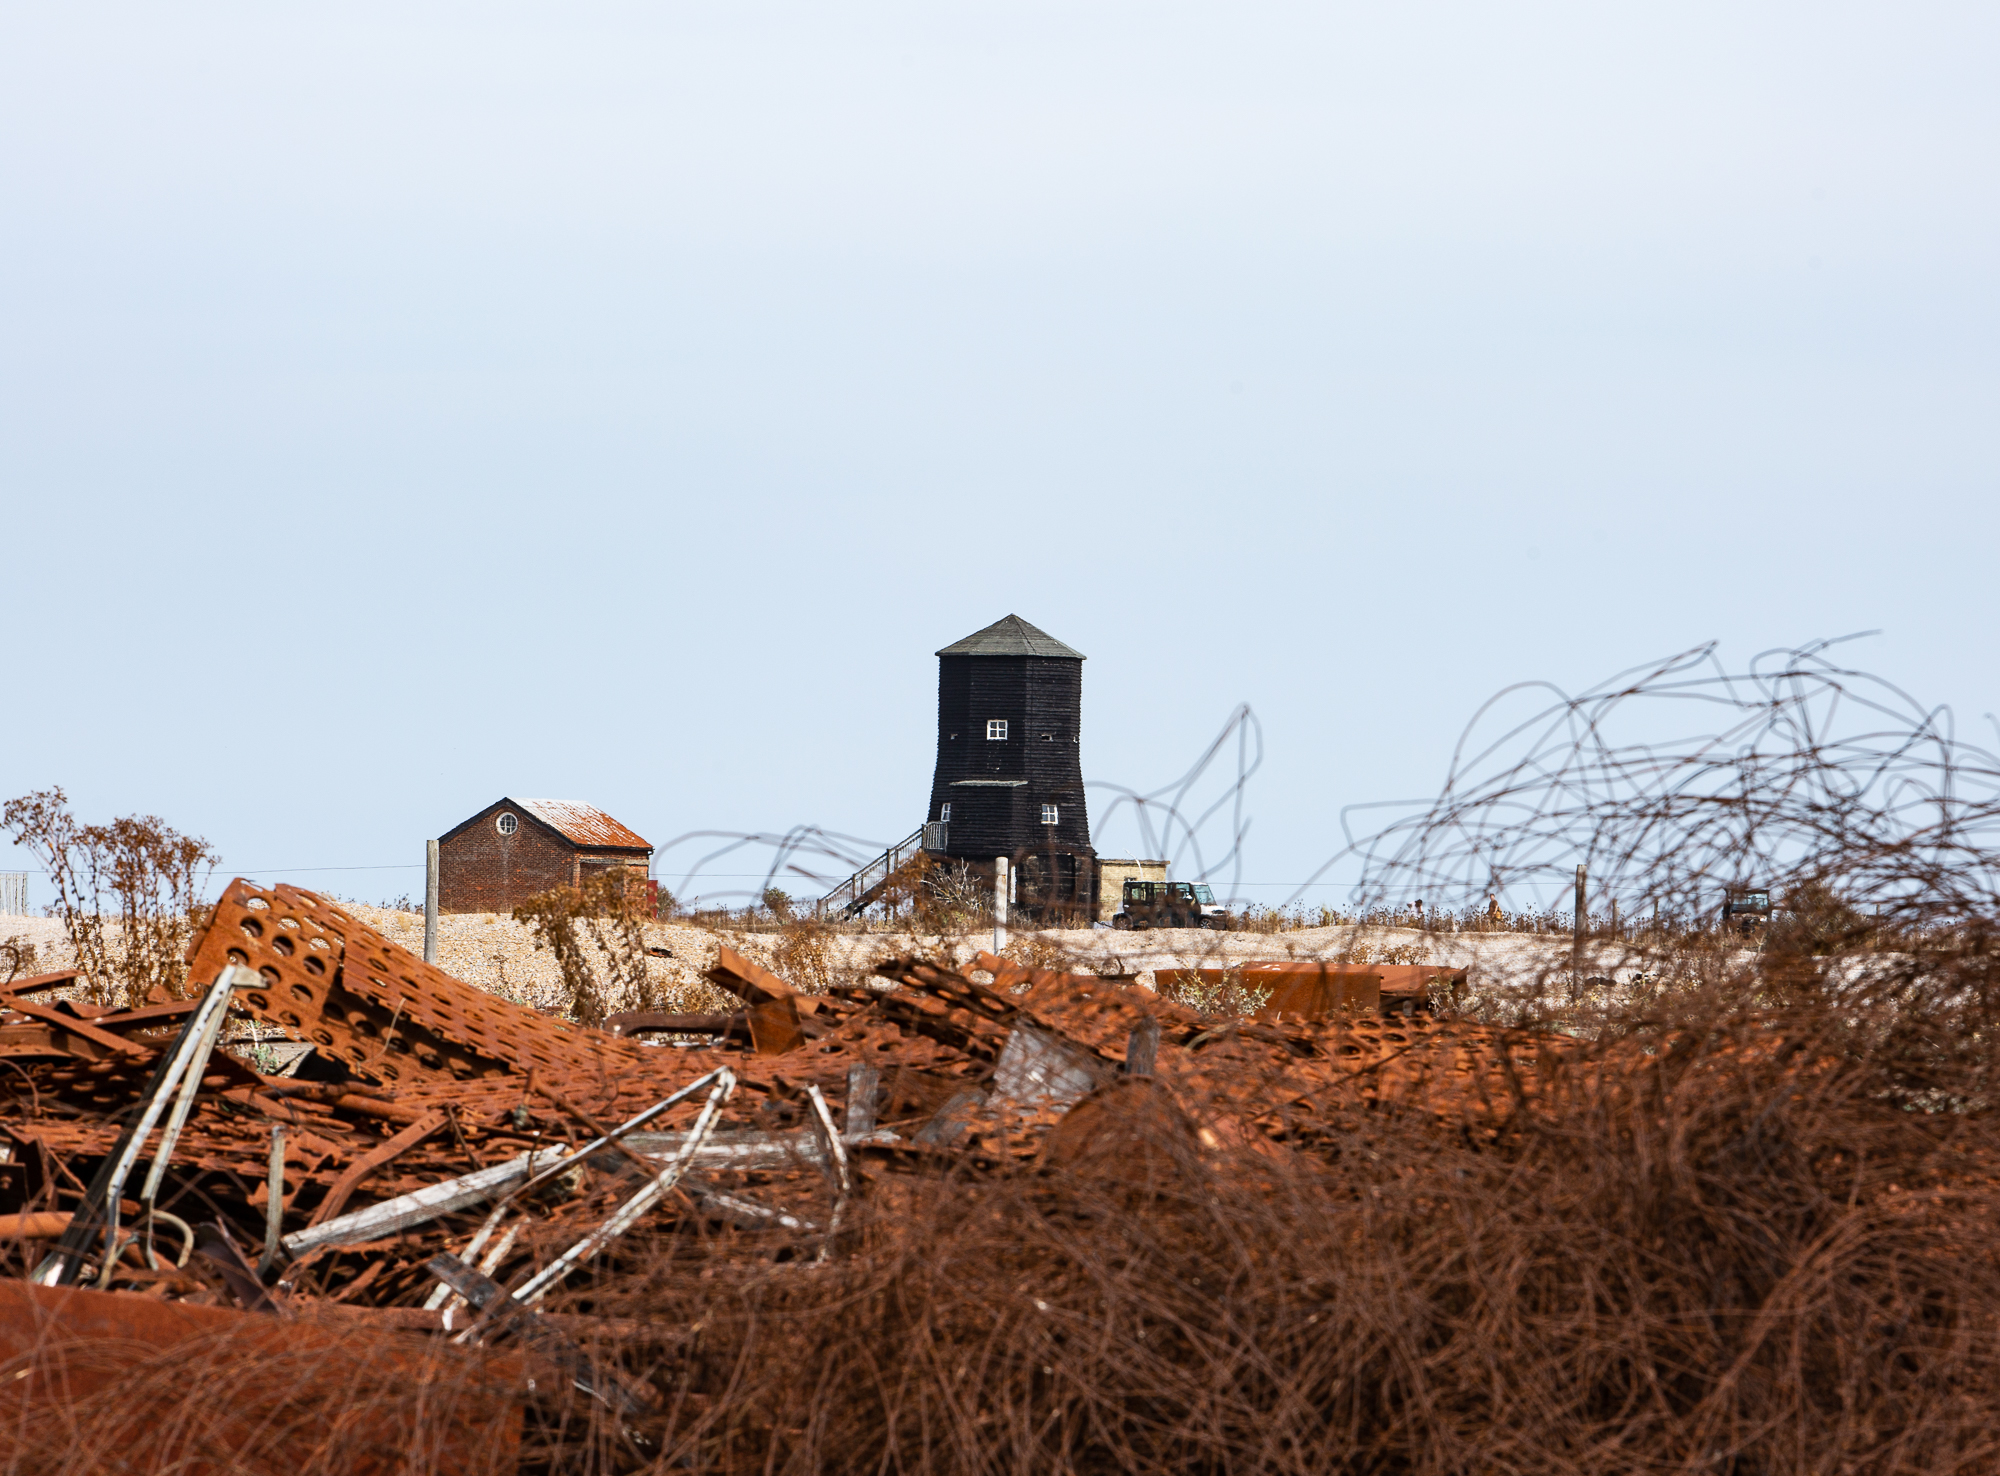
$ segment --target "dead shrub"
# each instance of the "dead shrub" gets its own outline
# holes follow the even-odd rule
[[[992,926],[992,875],[974,864],[961,860],[939,861],[922,852],[891,878],[888,893],[895,909],[907,912],[916,931],[945,937]]]
[[[1159,991],[1164,998],[1211,1018],[1248,1018],[1264,1007],[1270,996],[1270,990],[1244,986],[1240,969],[1226,969],[1218,982],[1202,981],[1198,965],[1184,970],[1161,971]]]
[[[1002,949],[1000,956],[1025,968],[1049,970],[1059,972],[1076,972],[1084,969],[1079,956],[1058,938],[1041,931],[1010,933],[1006,947]]]
[[[136,1006],[155,990],[175,999],[187,993],[185,950],[203,920],[202,892],[220,856],[200,838],[180,834],[156,816],[127,816],[103,825],[81,825],[71,816],[63,790],[58,787],[9,800],[0,814],[0,827],[43,862],[57,898],[52,909],[62,922],[78,967],[95,1001]],[[107,915],[116,921],[108,931]]]
[[[4,970],[5,975],[0,984],[10,983],[16,978],[33,972],[38,953],[37,946],[23,935],[17,935],[0,941],[0,970]]]
[[[1235,931],[1268,935],[1283,931],[1288,925],[1297,926],[1283,910],[1269,907],[1259,904],[1250,904],[1231,920],[1231,929]]]
[[[836,941],[838,934],[832,926],[809,916],[789,918],[782,927],[773,948],[773,970],[805,994],[824,994],[837,983],[844,982],[847,971],[840,967]]]
[[[1358,939],[1342,955],[1343,961],[1359,964],[1377,963],[1396,965],[1417,963],[1422,961],[1419,956],[1420,950],[1412,944],[1397,944],[1382,946],[1364,939]]]
[[[559,886],[531,897],[513,910],[512,918],[530,930],[536,948],[552,951],[561,976],[564,1013],[584,1024],[597,1026],[616,1009],[658,1009],[662,999],[648,968],[642,925],[646,902],[644,885],[619,868],[606,868],[584,879],[580,886]],[[592,961],[593,950],[602,965]]]
[[[446,1476],[515,1469],[522,1420],[514,1392],[522,1380],[511,1359],[421,1342],[366,1326],[341,1328],[244,1317],[235,1325],[195,1333],[163,1346],[101,1338],[64,1342],[57,1323],[32,1352],[7,1361],[0,1382],[0,1469],[14,1476],[160,1476],[213,1472],[244,1476],[357,1476],[361,1473]]]

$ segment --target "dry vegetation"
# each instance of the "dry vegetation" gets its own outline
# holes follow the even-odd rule
[[[644,890],[621,871],[602,871],[579,886],[559,886],[531,898],[513,910],[513,919],[530,930],[537,948],[547,948],[554,958],[564,987],[560,1006],[565,1016],[595,1027],[618,1008],[656,1009],[660,1001],[648,969],[643,926]],[[583,943],[586,934],[603,966],[595,966]]]
[[[203,840],[180,834],[155,816],[129,816],[101,825],[81,825],[71,815],[60,787],[9,800],[0,814],[0,829],[42,862],[56,895],[55,914],[62,920],[72,960],[85,974],[92,999],[135,1005],[157,990],[161,998],[180,998],[187,992],[184,950],[202,922],[201,899],[217,856]],[[0,965],[12,967],[25,964],[18,941]]]
[[[578,1280],[553,1308],[611,1319],[590,1355],[657,1392],[656,1412],[623,1419],[572,1390],[543,1386],[532,1401],[522,1469],[921,1473],[1700,1473],[1733,1476],[1985,1472],[2000,1468],[2000,1180],[1993,1135],[2000,992],[1996,763],[1915,726],[1899,753],[1932,745],[1884,790],[1836,786],[1818,730],[1746,764],[1742,742],[1652,752],[1661,782],[1576,809],[1544,803],[1528,821],[1495,819],[1521,791],[1466,785],[1390,844],[1375,875],[1384,891],[1438,895],[1455,874],[1471,922],[1386,945],[1416,949],[1483,930],[1493,878],[1575,822],[1634,913],[1671,921],[1596,933],[1585,978],[1542,968],[1542,988],[1486,996],[1481,1008],[1587,1037],[1476,1134],[1348,1078],[1314,1108],[1349,1125],[1337,1138],[1296,1136],[1282,1099],[1231,1117],[1141,1077],[1098,1091],[1027,1170],[954,1167],[868,1179],[831,1259],[714,1229]],[[124,1409],[189,1421],[272,1375],[269,1353],[167,1387],[151,1372],[64,1411],[45,1398],[31,1435],[9,1417],[6,1471],[161,1470],[139,1438],[110,1449],[94,1432]],[[766,956],[803,987],[826,987],[852,968],[839,930],[774,918]],[[1749,939],[1702,926],[1716,886],[1748,876],[1774,886],[1788,910]],[[282,1472],[343,1469],[302,1433],[294,1445],[215,1458],[213,1469]],[[386,1427],[423,1430],[421,1389],[370,1388]],[[1729,784],[1693,806],[1687,753],[1728,755]],[[579,904],[533,914],[538,929],[605,925],[615,956],[621,924]],[[1078,950],[1033,933],[1014,942],[1018,962],[1061,965]],[[1348,958],[1386,946],[1364,917],[1341,927]],[[411,1435],[409,1471],[443,1469],[437,1448]],[[40,1383],[0,1372],[0,1400],[31,1401]],[[607,980],[578,973],[573,998],[603,1005]],[[1787,680],[1842,680],[1798,656]],[[1574,864],[1553,845],[1538,864]]]
[[[1984,940],[1867,1001],[1867,1015],[1823,1001],[1749,1012],[1728,991],[1688,991],[1667,1019],[1580,1056],[1489,1140],[1377,1101],[1339,1144],[1285,1153],[1283,1129],[1218,1123],[1145,1081],[1100,1093],[1089,1133],[1058,1137],[1030,1171],[883,1178],[872,1183],[831,1262],[763,1240],[752,1257],[728,1230],[695,1234],[647,1259],[621,1259],[552,1306],[628,1329],[592,1354],[660,1392],[657,1413],[621,1419],[578,1393],[546,1388],[532,1401],[526,1470],[1102,1472],[1907,1472],[1992,1470],[2000,1438],[2000,1273],[1986,1232],[1996,1208],[1986,1051],[1999,994]],[[156,1470],[138,1424],[202,1430],[286,1367],[263,1346],[169,1384],[145,1364],[57,1420],[47,1410],[7,1454],[9,1471]],[[342,1471],[357,1424],[350,1418],[241,1454],[226,1470]],[[376,1381],[365,1426],[406,1432],[414,1470],[442,1469],[451,1457],[423,1434],[427,1389]],[[495,1415],[519,1396],[490,1391]],[[0,1396],[30,1400],[34,1379]]]
[[[1090,1140],[1021,1179],[923,1183],[879,1203],[847,1260],[807,1276],[778,1267],[641,1268],[594,1298],[704,1331],[672,1366],[687,1401],[662,1441],[692,1465],[708,1469],[1035,1471],[1920,1471],[1989,1469],[1995,1455],[1997,1269],[1976,1228],[1995,1205],[1983,1135],[1960,1120],[1898,1111],[1899,1066],[1811,1013],[1751,1021],[1727,1009],[1682,1022],[1684,1047],[1636,1070],[1579,1071],[1499,1147],[1476,1147],[1390,1113],[1375,1113],[1333,1159],[1205,1152],[1178,1104],[1130,1091]]]

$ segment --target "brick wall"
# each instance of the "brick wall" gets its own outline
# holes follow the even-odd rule
[[[507,912],[533,894],[576,880],[576,850],[571,844],[523,814],[516,812],[520,823],[512,836],[501,836],[495,822],[503,807],[496,807],[459,833],[440,842],[440,911],[448,913]]]

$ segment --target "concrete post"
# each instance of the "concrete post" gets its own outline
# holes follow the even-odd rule
[[[1581,997],[1583,986],[1583,956],[1587,909],[1587,874],[1585,865],[1579,864],[1576,869],[1574,903],[1571,996],[1573,1000]]]
[[[994,916],[993,950],[997,955],[1003,951],[1007,943],[1008,904],[1011,890],[1011,881],[1009,860],[1005,855],[995,859],[994,896],[993,910]]]
[[[439,902],[439,843],[435,838],[426,841],[425,923],[423,957],[427,964],[436,964],[437,921]]]
[[[265,1242],[258,1268],[260,1276],[267,1275],[276,1262],[280,1247],[284,1206],[284,1150],[285,1132],[283,1123],[276,1123],[271,1130],[267,1185],[267,1220]]]

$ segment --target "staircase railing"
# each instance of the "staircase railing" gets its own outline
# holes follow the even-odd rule
[[[946,842],[943,825],[932,823],[920,827],[908,837],[868,862],[818,901],[814,907],[814,917],[823,919],[831,916],[842,919],[854,916],[876,899],[896,872],[924,850],[942,850]]]

